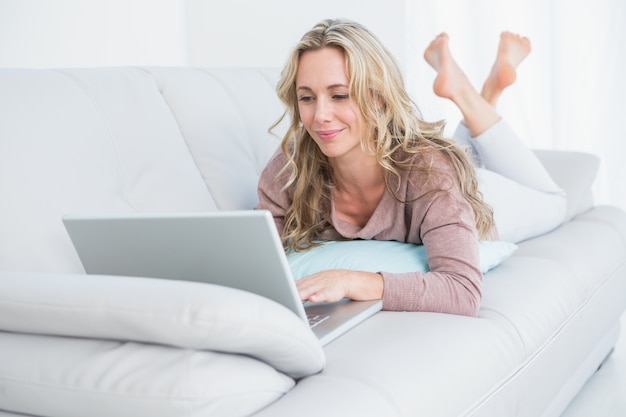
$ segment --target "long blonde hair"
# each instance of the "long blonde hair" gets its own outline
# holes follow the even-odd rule
[[[320,22],[305,34],[289,56],[277,86],[277,94],[286,107],[286,111],[273,127],[277,127],[287,116],[291,122],[280,144],[288,162],[279,175],[288,173],[288,178],[283,190],[289,189],[293,202],[286,212],[282,239],[285,246],[294,250],[302,250],[316,245],[313,240],[330,225],[330,206],[333,183],[332,170],[327,159],[301,123],[295,83],[300,58],[304,52],[329,47],[338,48],[345,56],[349,81],[349,93],[363,115],[369,130],[361,141],[363,149],[374,154],[378,162],[384,170],[387,189],[400,201],[390,182],[391,175],[399,179],[403,169],[407,167],[409,157],[400,160],[394,157],[399,149],[410,155],[436,150],[444,153],[453,165],[460,183],[461,191],[473,209],[479,236],[484,239],[492,235],[493,213],[480,194],[474,168],[465,152],[443,136],[444,121],[431,123],[424,121],[405,89],[402,76],[395,59],[375,36],[360,24],[346,20],[329,20]],[[431,173],[432,169],[428,167],[411,167]]]

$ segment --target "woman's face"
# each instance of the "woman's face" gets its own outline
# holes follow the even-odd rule
[[[296,79],[296,88],[300,117],[303,125],[324,154],[329,158],[348,158],[358,153],[362,157],[361,139],[365,131],[365,121],[356,104],[349,93],[349,81],[344,54],[338,49],[329,47],[321,49],[304,52],[300,58]]]

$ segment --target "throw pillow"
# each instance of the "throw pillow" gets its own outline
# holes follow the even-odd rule
[[[306,322],[285,307],[271,300],[252,293],[228,287],[196,282],[134,277],[95,275],[0,272],[0,331],[35,334],[152,343],[189,349],[208,350],[251,356],[294,378],[300,378],[321,371],[325,363],[325,356],[319,341]]]
[[[429,271],[424,246],[394,241],[360,240],[351,240],[349,241],[330,241],[306,251],[288,253],[288,261],[294,277],[298,279],[323,270],[332,269],[347,269],[371,272],[389,272],[393,273],[414,272],[425,272]],[[515,244],[502,241],[479,241],[481,271],[485,273],[496,266],[511,255],[518,248]]]

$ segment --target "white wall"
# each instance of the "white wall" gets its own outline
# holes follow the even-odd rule
[[[131,65],[185,65],[187,61],[186,51],[185,0],[0,0],[0,67],[65,67]]]
[[[287,54],[304,33],[322,19],[348,17],[364,24],[374,31],[389,48],[399,61],[403,62],[406,55],[404,41],[406,32],[405,11],[405,0],[311,0],[232,0],[223,2],[200,0],[188,0],[189,62],[191,66],[238,66],[251,67],[255,66],[280,67],[284,64]]]

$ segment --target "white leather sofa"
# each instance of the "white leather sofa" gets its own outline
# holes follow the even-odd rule
[[[308,416],[557,417],[610,352],[618,336],[618,323],[626,304],[626,213],[615,207],[593,205],[591,187],[599,161],[590,154],[538,150],[538,155],[568,194],[568,221],[553,232],[520,243],[516,253],[485,275],[483,300],[479,318],[429,313],[381,312],[323,348],[294,314],[259,296],[217,286],[143,278],[86,275],[60,220],[67,213],[227,210],[252,208],[257,201],[256,184],[259,173],[279,142],[266,129],[282,112],[273,90],[277,71],[254,69],[133,68],[83,69],[0,69],[0,413],[0,417],[24,415],[65,417],[132,416]]]

